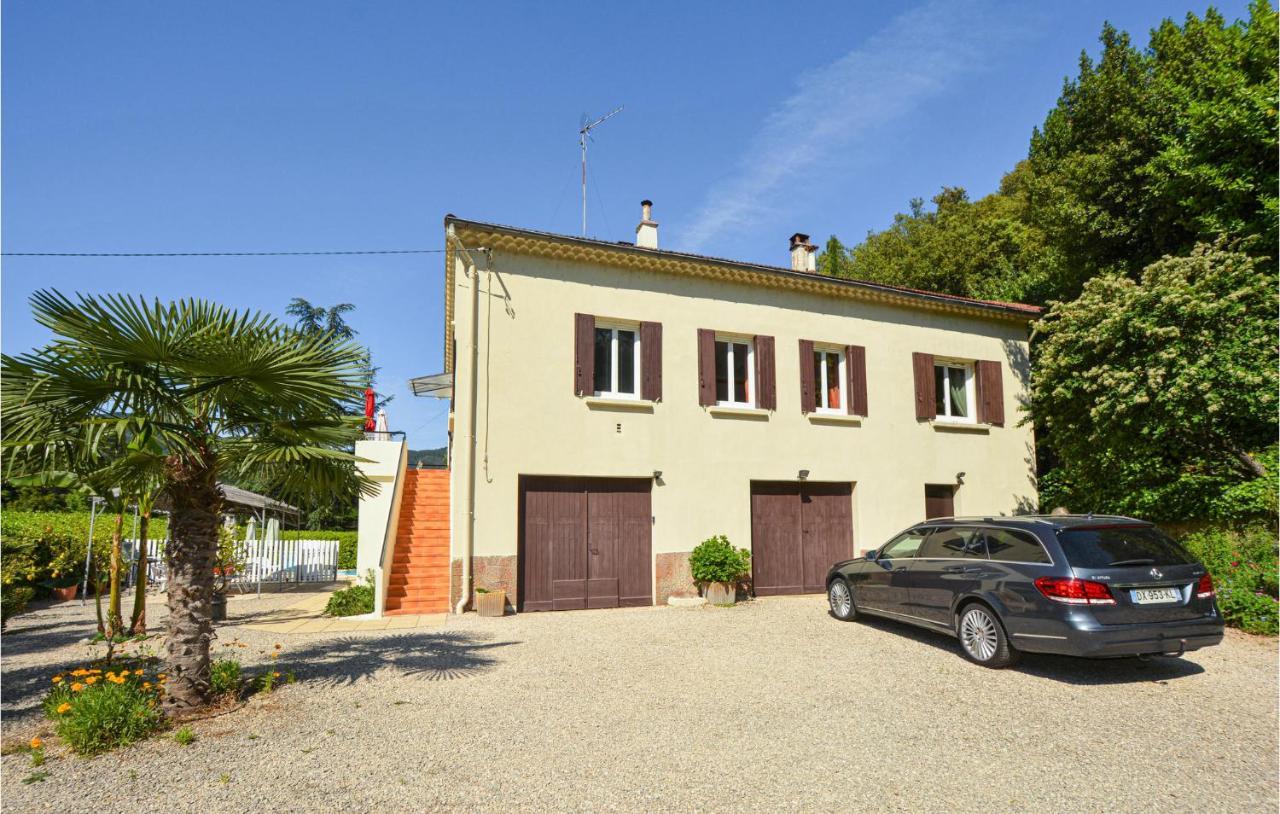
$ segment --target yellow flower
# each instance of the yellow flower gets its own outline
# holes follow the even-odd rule
[[[112,676],[108,678],[108,680],[118,685],[125,683],[126,679],[122,676]]]
[[[163,673],[159,673],[158,675],[157,673],[157,679],[161,681],[165,680],[166,676],[167,675]]]
[[[37,735],[30,740],[29,744],[31,749],[37,749],[41,748],[42,744],[41,740]]]
[[[55,675],[52,679],[52,683],[58,684],[64,681],[63,676],[59,675]]]
[[[274,678],[278,678],[282,675],[278,672],[273,672],[272,674]]]
[[[144,675],[144,670],[142,669],[137,669],[134,671],[134,675],[139,676],[140,676]]]
[[[72,692],[78,692],[84,689],[84,685],[79,682],[74,682],[71,686]]]
[[[150,682],[143,681],[142,686],[143,689],[148,689],[152,686]]]
[[[82,668],[72,671],[71,675],[77,677],[81,677],[87,675],[88,671]]]
[[[278,658],[280,654],[278,653],[274,653],[274,651],[271,655],[272,660],[273,659],[277,659]]]
[[[88,685],[92,685],[99,679],[95,676],[88,676],[85,681]]]
[[[114,681],[117,675],[112,671],[108,671],[106,674],[106,678],[109,680]]]
[[[71,709],[71,704],[64,702],[58,706],[56,710],[58,714],[64,714]]]

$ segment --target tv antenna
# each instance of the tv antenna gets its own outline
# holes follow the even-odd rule
[[[582,237],[587,236],[587,144],[592,130],[623,110],[624,105],[617,108],[595,120],[588,123],[586,114],[582,115],[579,137],[581,152],[581,160],[582,176],[581,180],[582,194]]]

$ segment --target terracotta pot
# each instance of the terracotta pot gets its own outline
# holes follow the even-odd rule
[[[505,591],[498,590],[475,594],[475,604],[477,613],[481,616],[494,617],[500,617],[504,615],[506,602]]]
[[[78,591],[78,585],[72,585],[67,587],[53,588],[53,593],[56,599],[60,601],[69,601],[75,599]]]
[[[706,594],[706,598],[709,604],[720,606],[731,605],[736,604],[736,585],[729,583],[716,583],[707,583]]]

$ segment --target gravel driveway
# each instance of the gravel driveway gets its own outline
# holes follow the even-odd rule
[[[234,713],[195,725],[200,740],[183,748],[166,736],[89,761],[50,751],[45,782],[21,784],[31,771],[24,754],[3,757],[3,808],[14,812],[82,811],[86,799],[99,811],[416,811],[446,808],[469,810],[766,811],[864,810],[887,811],[1275,811],[1277,807],[1277,643],[1229,631],[1223,645],[1174,660],[1092,662],[1029,656],[1015,670],[989,671],[965,662],[951,639],[886,622],[843,624],[828,617],[822,597],[769,598],[730,609],[650,608],[453,619],[441,630],[280,637],[229,625],[219,635],[248,642],[247,661],[279,641],[301,680]],[[40,720],[30,710],[49,670],[80,658],[88,618],[65,606],[18,618],[4,637],[5,740],[27,737]],[[233,617],[257,612],[251,599],[232,602]]]

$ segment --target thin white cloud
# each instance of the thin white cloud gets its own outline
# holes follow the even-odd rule
[[[990,63],[995,51],[1022,27],[1011,18],[1019,16],[1013,6],[996,10],[976,2],[934,0],[897,16],[859,47],[834,62],[799,77],[796,92],[778,105],[768,116],[746,150],[734,177],[712,189],[684,232],[686,250],[697,251],[758,219],[767,203],[803,193],[803,189],[787,190],[787,185],[839,149],[848,148],[870,129],[883,125],[916,108],[954,83],[957,79]]]

